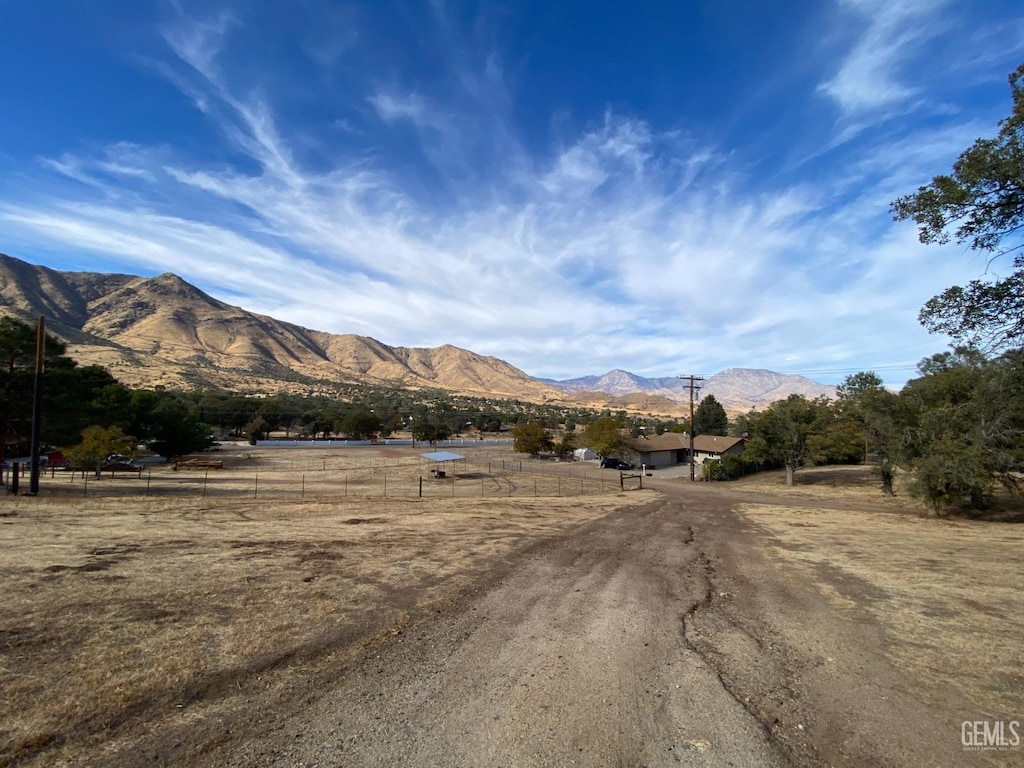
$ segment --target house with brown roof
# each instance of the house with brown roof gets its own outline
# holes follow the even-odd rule
[[[744,451],[746,440],[741,437],[729,437],[710,435],[697,435],[694,439],[694,463],[702,465],[705,460],[718,460],[727,455],[740,455]]]
[[[686,462],[688,454],[688,436],[680,433],[666,432],[661,435],[648,438],[641,438],[629,441],[628,446],[639,455],[639,464],[652,468],[671,466]]]
[[[639,463],[652,468],[672,466],[687,462],[689,455],[689,436],[683,433],[667,432],[651,438],[641,438],[630,441],[628,446],[639,455]],[[744,438],[709,435],[696,435],[693,442],[695,464],[700,464],[709,459],[720,459],[726,455],[742,455],[746,442]]]

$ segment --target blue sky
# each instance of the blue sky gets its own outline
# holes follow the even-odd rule
[[[391,345],[434,346],[449,343],[506,360],[535,376],[565,378],[623,368],[645,376],[713,373],[727,367],[769,368],[835,383],[848,372],[871,369],[898,387],[920,358],[946,348],[946,339],[928,335],[915,320],[922,303],[946,287],[983,275],[986,260],[957,246],[921,246],[912,224],[891,222],[888,203],[945,171],[973,139],[994,134],[1011,107],[1006,77],[1024,58],[1024,10],[1018,1],[909,0],[618,2],[238,2],[38,0],[0,4],[0,252],[52,268],[154,275],[170,270],[222,300],[318,330],[369,335]]]

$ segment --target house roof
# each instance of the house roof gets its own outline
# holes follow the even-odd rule
[[[629,442],[630,447],[639,452],[644,453],[659,451],[678,450],[688,448],[688,437],[684,434],[672,432],[667,432],[648,438],[641,438],[633,440]]]
[[[710,435],[697,435],[694,439],[694,451],[722,453],[746,441],[741,437],[730,437]]]
[[[689,450],[689,437],[685,433],[667,432],[653,437],[636,439],[629,442],[630,447],[641,453],[674,450]],[[694,437],[694,451],[722,453],[745,441],[744,438],[701,434]]]

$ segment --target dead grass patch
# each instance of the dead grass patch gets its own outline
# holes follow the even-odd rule
[[[403,623],[410,614],[472,588],[486,566],[534,541],[651,497],[648,493],[591,495],[583,505],[578,498],[510,499],[278,499],[258,501],[239,498],[65,498],[45,495],[7,500],[0,530],[5,599],[0,606],[0,765],[100,764],[99,754],[129,721],[186,719],[196,703],[227,701],[300,664],[342,652]],[[263,461],[297,461],[283,455]]]
[[[1024,526],[1001,523],[929,519],[907,514],[880,514],[875,504],[885,505],[866,488],[851,488],[843,500],[861,499],[865,508],[830,509],[788,505],[784,502],[740,504],[740,512],[769,534],[773,553],[819,587],[837,611],[863,609],[876,618],[886,634],[885,652],[893,663],[922,685],[925,692],[938,705],[948,685],[960,692],[977,710],[963,713],[963,719],[1020,719],[1024,706]]]
[[[530,459],[514,453],[509,446],[469,446],[455,449],[466,459],[440,465],[446,476],[435,480],[430,471],[438,465],[419,456],[430,447],[365,447],[304,449],[232,446],[223,451],[197,456],[197,460],[215,458],[222,468],[191,466],[187,463],[147,465],[141,473],[104,473],[100,479],[80,473],[52,471],[41,477],[41,492],[49,498],[167,497],[250,500],[368,498],[457,498],[583,496],[613,492],[619,486],[617,473],[602,471],[591,464]]]

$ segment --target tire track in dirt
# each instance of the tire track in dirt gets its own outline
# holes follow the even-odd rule
[[[512,572],[456,613],[412,628],[402,638],[354,667],[341,683],[309,708],[280,723],[274,731],[227,754],[211,754],[203,765],[245,766],[563,766],[788,765],[761,725],[724,689],[717,673],[688,644],[683,635],[683,615],[706,597],[705,564],[681,506],[667,501],[608,517],[527,553]]]
[[[663,488],[673,497],[702,503],[694,518],[694,534],[708,563],[704,571],[709,583],[706,598],[685,616],[685,640],[717,673],[721,686],[762,725],[778,749],[796,766],[830,766],[834,768],[992,765],[984,754],[965,753],[960,744],[959,722],[952,715],[969,710],[951,695],[948,711],[934,711],[915,695],[912,683],[891,665],[884,652],[885,632],[865,611],[835,611],[826,594],[836,576],[821,568],[817,579],[798,578],[781,563],[765,554],[763,531],[733,511],[735,505],[760,501],[757,496],[720,489],[677,487]],[[837,506],[808,501],[797,505],[815,508]],[[856,586],[868,598],[876,591],[868,585]]]

